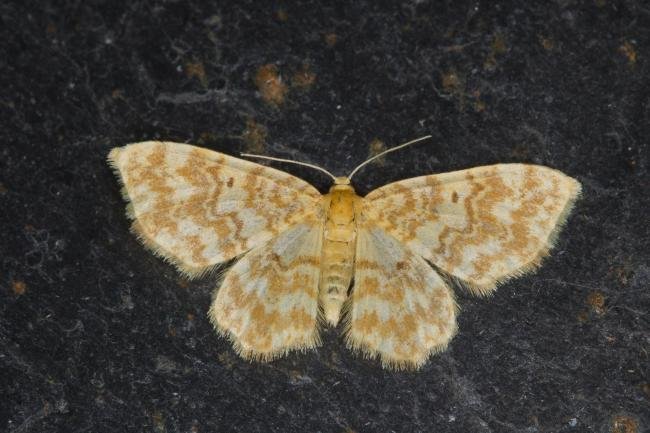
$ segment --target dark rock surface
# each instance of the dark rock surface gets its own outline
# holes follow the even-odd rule
[[[650,429],[649,327],[650,237],[650,7],[644,0],[395,2],[358,1],[323,7],[319,2],[268,2],[132,1],[50,1],[0,4],[0,112],[2,117],[0,167],[0,430],[10,432],[58,432],[150,431],[163,432],[641,432]],[[326,330],[322,348],[264,364],[244,362],[212,329],[206,317],[216,278],[185,281],[174,269],[145,250],[130,233],[117,181],[104,160],[110,148],[131,142],[159,138],[192,143],[233,154],[247,150],[319,164],[336,173],[346,173],[382,143],[393,145],[429,133],[434,139],[396,153],[362,172],[354,181],[360,194],[397,179],[499,162],[529,162],[552,166],[582,181],[584,192],[551,255],[537,273],[509,281],[492,298],[476,299],[459,292],[459,332],[447,351],[432,358],[420,372],[390,372],[347,351],[337,330]],[[327,190],[328,180],[315,171],[279,164],[275,165]]]

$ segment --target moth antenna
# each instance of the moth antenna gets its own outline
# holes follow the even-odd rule
[[[328,175],[335,181],[337,180],[336,176],[335,176],[326,170],[318,166],[311,164],[292,160],[272,157],[262,155],[243,153],[239,154],[244,157],[248,157],[257,158],[275,161],[295,164],[299,165],[304,166],[318,170]]]
[[[388,149],[368,159],[359,165],[348,175],[348,179],[352,178],[356,172],[369,163],[378,158],[386,154],[400,149],[415,143],[428,139],[432,137],[430,134],[425,136],[421,137],[402,144]]]

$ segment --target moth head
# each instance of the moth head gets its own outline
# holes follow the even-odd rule
[[[350,183],[351,183],[349,178],[345,176],[340,176],[342,177],[335,177],[334,181],[334,185],[350,185]]]
[[[343,191],[354,192],[354,188],[352,187],[350,183],[350,179],[347,177],[343,176],[341,177],[335,177],[334,181],[334,185],[332,185],[329,191],[331,193],[337,191]]]

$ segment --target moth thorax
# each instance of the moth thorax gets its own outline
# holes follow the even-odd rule
[[[352,186],[348,185],[338,185],[334,184],[330,189],[329,192],[332,194],[350,194],[354,195],[356,193],[355,192]]]

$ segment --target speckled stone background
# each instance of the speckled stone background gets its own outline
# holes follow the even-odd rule
[[[381,2],[366,0],[324,6],[319,2],[128,1],[58,1],[3,2],[0,6],[0,347],[0,431],[13,432],[587,432],[639,433],[650,430],[649,325],[650,237],[650,5],[641,0]],[[240,360],[227,341],[215,335],[206,317],[216,278],[185,281],[174,269],[145,250],[131,234],[116,180],[104,160],[111,147],[157,137],[192,143],[233,154],[246,150],[315,163],[342,175],[375,151],[430,133],[434,139],[389,156],[360,173],[354,183],[361,194],[397,179],[500,162],[529,162],[552,166],[580,180],[585,190],[553,252],[538,273],[509,281],[492,297],[478,300],[460,292],[459,333],[445,353],[433,357],[420,372],[389,372],[348,352],[337,330],[326,330],[322,348],[262,365]],[[275,164],[327,190],[329,180],[311,169]]]

